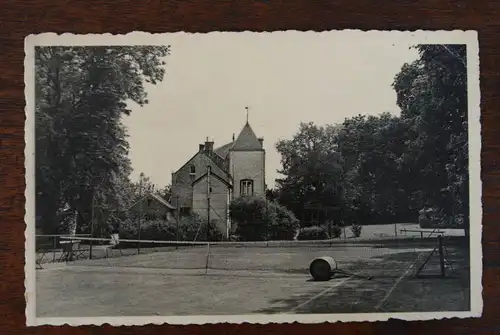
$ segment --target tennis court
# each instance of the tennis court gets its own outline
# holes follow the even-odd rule
[[[142,248],[139,255],[136,250],[101,250],[102,257],[46,265],[37,272],[37,317],[65,317],[173,315],[279,313],[333,313],[447,311],[469,310],[469,276],[467,251],[459,244],[447,243],[448,276],[443,279],[414,278],[415,271],[435,247],[435,239],[424,240],[386,241],[350,243],[321,243],[280,245],[230,244],[154,248]],[[356,274],[373,276],[372,280],[348,275],[337,275],[327,282],[313,281],[308,268],[311,261],[317,256],[331,256],[337,261],[340,269]],[[430,259],[425,270],[432,272],[439,268],[439,259]]]

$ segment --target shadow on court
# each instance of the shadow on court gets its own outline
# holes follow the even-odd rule
[[[256,313],[287,313],[291,311],[295,313],[362,313],[385,312],[413,312],[466,311],[470,309],[470,277],[467,251],[462,248],[448,247],[446,261],[446,277],[418,278],[414,276],[415,272],[423,262],[430,251],[413,251],[397,253],[374,257],[368,261],[364,260],[355,261],[347,264],[339,264],[339,268],[345,270],[353,272],[364,270],[361,274],[373,276],[372,280],[353,278],[346,279],[345,275],[334,276],[330,285],[312,295],[295,295],[291,292],[290,296],[283,299],[273,299],[269,301],[269,307],[256,311]],[[440,264],[438,257],[433,257],[428,262],[422,272],[428,275],[439,274]],[[310,285],[308,281],[303,286]]]

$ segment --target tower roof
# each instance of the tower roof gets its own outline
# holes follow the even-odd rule
[[[249,123],[247,122],[238,136],[230,150],[233,151],[258,151],[262,150],[262,146],[260,142],[252,129]]]

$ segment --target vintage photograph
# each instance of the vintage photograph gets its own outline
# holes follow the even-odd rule
[[[480,317],[482,312],[482,287],[479,69],[477,33],[468,31],[402,32],[392,31],[347,31],[313,32],[285,31],[277,32],[235,32],[105,35],[39,34],[26,38],[26,315],[28,324],[171,324],[369,321],[390,319],[421,320],[450,317]]]

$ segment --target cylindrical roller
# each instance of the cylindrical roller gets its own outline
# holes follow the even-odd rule
[[[331,278],[333,274],[337,269],[337,262],[331,257],[325,256],[323,257],[319,257],[313,260],[310,265],[310,272],[313,278],[318,281],[327,281]]]

